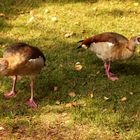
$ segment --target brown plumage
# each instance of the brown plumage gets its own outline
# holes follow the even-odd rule
[[[34,108],[37,107],[37,106],[34,100],[33,101],[34,87],[34,82],[36,74],[38,74],[45,65],[45,58],[42,52],[37,48],[29,45],[25,43],[16,43],[18,44],[14,44],[5,49],[5,50],[3,54],[3,58],[0,58],[0,75],[3,76],[12,76],[13,80],[13,86],[11,91],[5,94],[5,97],[10,98],[10,97],[14,97],[16,94],[15,85],[16,87],[17,75],[24,76],[26,75],[30,77],[31,82],[30,87],[31,85],[31,97],[29,101],[26,103],[30,106]]]
[[[112,81],[119,79],[115,75],[110,72],[110,67],[111,61],[120,60],[128,59],[129,58],[134,54],[136,45],[140,45],[140,36],[131,37],[129,41],[127,38],[120,34],[112,32],[106,32],[104,33],[98,34],[84,40],[78,42],[81,42],[81,45],[77,48],[81,48],[82,47],[87,49],[87,48],[96,54],[98,58],[102,59],[104,61],[104,65],[107,77],[111,80],[114,80]]]

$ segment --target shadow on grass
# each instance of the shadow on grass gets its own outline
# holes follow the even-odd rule
[[[95,57],[92,53],[85,51],[81,51],[74,49],[79,45],[75,43],[69,43],[68,39],[64,39],[63,41],[59,38],[52,38],[52,40],[53,44],[48,46],[45,45],[40,47],[42,48],[47,60],[46,65],[47,65],[41,73],[37,76],[35,90],[35,98],[40,107],[36,110],[32,110],[26,107],[25,104],[26,100],[30,97],[30,91],[27,80],[19,81],[17,88],[18,93],[16,98],[9,100],[4,99],[1,92],[0,98],[1,96],[0,108],[0,117],[5,118],[9,117],[10,119],[15,121],[17,116],[22,117],[38,115],[45,113],[43,111],[42,113],[43,107],[46,112],[54,112],[61,113],[65,110],[69,112],[73,111],[73,113],[79,121],[88,119],[88,122],[95,122],[99,125],[104,125],[111,126],[110,128],[116,129],[116,130],[120,128],[125,130],[130,129],[138,122],[137,118],[139,111],[138,113],[139,99],[139,73],[140,65],[135,60],[124,63],[114,63],[112,66],[112,71],[120,75],[120,80],[113,82],[108,80],[105,75],[102,62]],[[83,100],[86,102],[86,106],[80,105],[72,108],[66,108],[65,105],[70,102],[78,102],[79,100]],[[39,38],[40,41],[36,38],[24,40],[24,42],[36,44],[43,44],[40,42],[46,38],[45,36]],[[0,41],[2,45],[3,44],[19,41],[11,38],[4,38],[2,37]],[[75,71],[74,66],[76,62],[80,62],[84,68],[80,71]],[[10,88],[10,82],[6,81],[2,81],[2,86],[4,86],[4,91]],[[112,123],[110,117],[114,115],[119,116],[115,123]],[[76,97],[71,97],[67,94],[72,91],[76,92]],[[94,93],[94,98],[89,98],[89,93]],[[127,101],[121,102],[122,97],[127,97]],[[56,109],[64,103],[63,109]],[[56,92],[54,89],[55,86],[59,88]],[[104,97],[108,97],[110,100],[104,100]],[[59,100],[60,105],[55,104]],[[52,109],[48,109],[48,105],[52,107]],[[134,125],[132,124],[131,120],[135,121]],[[125,116],[129,116],[129,119],[126,119]],[[134,95],[130,95],[131,91]],[[130,122],[130,126],[128,126],[129,120]],[[55,32],[56,35],[60,33]],[[13,127],[14,122],[11,126]],[[47,44],[47,41],[44,43]],[[127,120],[124,122],[125,119]]]
[[[12,0],[4,1],[6,0],[1,0],[0,3],[1,8],[0,9],[0,13],[2,13],[12,15],[17,15],[24,12],[28,12],[33,9],[36,8],[40,7],[43,4],[51,3],[54,4],[62,4],[60,3],[64,4],[69,3],[85,2],[94,3],[98,2],[98,0],[71,0],[73,1],[65,0],[48,0],[50,1],[46,0],[33,0],[35,1],[29,0],[24,0],[26,1],[18,0]]]
[[[99,95],[103,96],[107,88],[107,91],[112,93],[116,92],[116,88],[111,88],[111,86],[115,86],[117,84],[118,86],[119,83],[123,84],[122,80],[118,81],[114,84],[115,83],[109,81],[109,85],[105,83],[108,81],[105,75],[102,61],[98,60],[96,56],[95,55],[91,53],[86,51],[85,52],[76,49],[76,45],[77,47],[79,45],[75,43],[70,43],[62,41],[57,40],[57,45],[53,47],[47,46],[43,48],[46,59],[46,66],[44,69],[37,78],[36,83],[36,97],[39,102],[43,99],[47,99],[47,103],[54,105],[57,100],[64,102],[68,102],[71,100],[68,96],[68,92],[72,91],[76,91],[78,94],[82,96],[83,92],[89,92],[87,91],[97,90],[97,92],[101,92],[104,91],[104,93]],[[112,68],[113,73],[114,72],[121,77],[125,76],[127,80],[127,76],[132,77],[136,77],[140,75],[139,71],[140,67],[140,66],[134,59],[132,63],[130,59],[127,63],[122,62],[118,63],[114,63],[111,68]],[[76,62],[77,62],[80,61],[83,66],[83,68],[80,72],[76,71],[74,67]],[[23,87],[23,83],[21,82],[20,86],[24,93],[27,89],[27,86],[25,90]],[[57,85],[60,91],[55,92],[53,88]],[[14,42],[15,40],[14,41],[6,38],[4,42]],[[139,81],[139,79],[135,79],[131,84]],[[129,90],[126,83],[126,90],[128,90],[129,92]],[[32,40],[27,40],[27,42],[32,42]],[[123,88],[120,90],[124,90],[124,87],[120,87]],[[95,84],[98,87],[94,87]],[[28,90],[28,93],[30,93],[30,90]],[[20,94],[17,96],[21,96]],[[107,87],[109,86],[110,88]]]
[[[139,69],[140,71],[140,66],[138,62],[139,60],[139,58],[135,59],[126,61],[128,62],[124,62],[120,63],[122,62],[114,64],[114,68],[113,69],[122,75],[129,76],[139,76],[140,74]]]
[[[57,115],[61,114],[64,112],[72,113],[74,119],[78,121],[78,123],[85,122],[99,126],[105,125],[113,130],[112,131],[118,134],[122,132],[127,132],[131,130],[136,126],[138,122],[138,118],[134,116],[138,116],[139,98],[139,71],[140,65],[133,63],[117,63],[113,64],[112,69],[115,72],[120,74],[120,80],[115,82],[109,81],[103,73],[104,73],[102,62],[95,57],[92,53],[76,50],[77,43],[68,43],[67,41],[63,41],[57,40],[57,45],[52,47],[48,46],[43,48],[47,61],[46,66],[42,72],[37,76],[35,90],[35,98],[39,107],[36,111],[29,108],[25,105],[26,100],[30,98],[30,90],[28,85],[27,78],[24,79],[18,82],[17,89],[17,94],[16,98],[8,100],[4,100],[2,92],[0,95],[1,99],[0,106],[0,118],[10,118],[9,122],[4,122],[7,128],[13,130],[9,133],[14,134],[15,126],[18,126],[18,130],[22,130],[22,127],[33,127],[35,122],[32,118],[34,116],[44,114],[51,112]],[[86,106],[81,104],[77,106],[68,109],[65,105],[68,103],[82,101],[86,102]],[[80,71],[75,71],[74,66],[77,61],[80,61],[84,68]],[[1,85],[5,86],[4,90],[10,89],[9,82],[4,80]],[[76,97],[71,97],[67,94],[72,91],[76,92]],[[20,125],[20,118],[17,122],[16,118],[25,117],[21,122],[23,123]],[[89,93],[94,93],[94,98],[89,98]],[[123,102],[121,100],[122,97],[127,97],[127,101]],[[104,100],[104,97],[108,97],[110,100]],[[59,90],[54,90],[55,85]],[[58,105],[55,103],[59,101],[61,103]],[[134,95],[129,95],[130,92],[134,93]],[[22,136],[23,135],[21,132],[17,132]],[[27,42],[32,42],[32,40],[27,40]],[[117,116],[114,121],[114,115]],[[33,131],[39,132],[32,128]],[[39,126],[38,130],[42,129]]]

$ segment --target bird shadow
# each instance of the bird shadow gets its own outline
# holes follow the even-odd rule
[[[135,59],[131,61],[132,60],[130,60],[126,62],[117,62],[113,64],[112,69],[114,71],[118,72],[120,74],[127,75],[125,76],[132,75],[140,75],[140,66],[137,59]]]

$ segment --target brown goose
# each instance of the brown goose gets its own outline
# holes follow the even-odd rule
[[[3,76],[12,76],[13,82],[12,90],[9,92],[5,94],[4,94],[6,98],[10,98],[15,96],[16,94],[16,89],[15,91],[17,78],[18,75],[25,76],[25,75],[29,76],[31,81],[30,85],[31,89],[31,97],[28,102],[27,100],[27,105],[33,108],[34,108],[38,107],[33,98],[34,92],[34,82],[36,74],[38,74],[45,65],[45,58],[42,52],[37,48],[29,45],[25,43],[16,43],[18,44],[14,44],[5,49],[5,50],[3,54],[3,58],[0,58],[0,75]]]
[[[131,38],[128,40],[127,38],[120,34],[113,32],[103,32],[105,33],[98,34],[84,40],[78,41],[82,43],[81,44],[78,48],[80,48],[82,47],[86,49],[88,48],[88,49],[96,54],[98,58],[102,59],[104,62],[104,66],[106,74],[109,79],[113,81],[118,80],[118,77],[114,75],[114,74],[110,72],[110,66],[112,61],[118,60],[122,60],[130,58],[133,54],[134,54],[136,45],[140,45],[140,36],[136,36]]]

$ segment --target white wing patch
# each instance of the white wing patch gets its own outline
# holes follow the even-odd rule
[[[37,65],[44,66],[44,61],[42,57],[41,57],[34,59],[30,59],[29,62],[31,65]]]
[[[84,43],[82,46],[82,48],[87,49],[87,47]]]
[[[114,44],[110,42],[106,42],[110,48],[111,47],[115,45]]]
[[[94,52],[96,53],[97,57],[98,57],[103,60],[108,60],[112,58],[112,50],[114,46],[114,44],[110,42],[100,42],[96,43],[93,43],[89,49]]]

